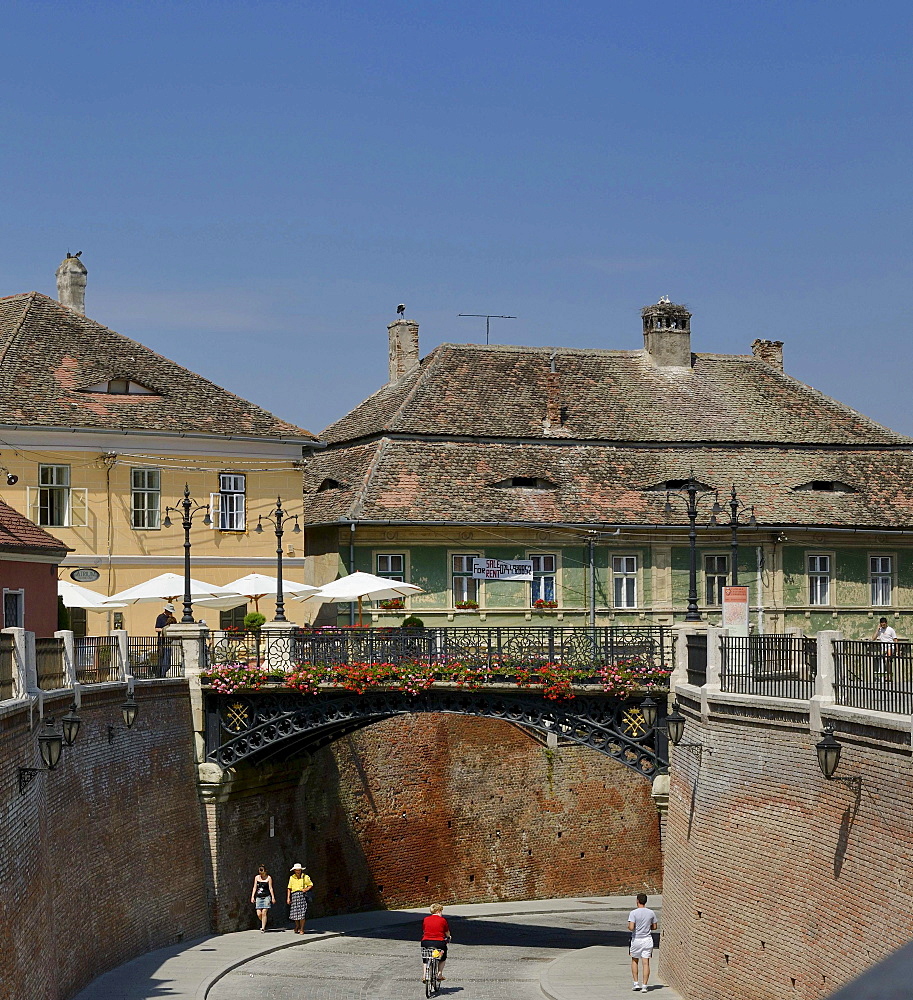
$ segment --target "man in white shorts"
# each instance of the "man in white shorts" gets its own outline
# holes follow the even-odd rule
[[[648,991],[648,984],[650,973],[650,961],[654,945],[652,932],[657,926],[655,912],[646,906],[648,896],[642,893],[636,897],[637,906],[629,913],[627,927],[632,934],[630,946],[631,967],[634,991]],[[642,978],[639,973],[642,968]]]

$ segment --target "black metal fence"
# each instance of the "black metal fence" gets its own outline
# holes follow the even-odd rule
[[[492,668],[550,663],[581,669],[630,661],[658,670],[671,668],[671,634],[662,627],[625,628],[568,626],[564,627],[531,626],[527,627],[356,628],[296,629],[287,633],[249,632],[213,632],[207,652],[207,664],[240,665],[289,670],[302,663],[331,666],[352,663],[400,663],[406,660],[430,665],[458,661],[466,665]]]
[[[14,640],[12,635],[6,634],[0,634],[0,701],[13,698],[15,673],[14,666]]]
[[[36,659],[38,686],[43,690],[56,690],[66,686],[66,679],[64,659],[64,640],[59,637],[36,637],[35,642]]]
[[[845,706],[906,715],[913,714],[913,645],[909,642],[882,643],[877,641],[838,640],[833,643],[835,676],[834,695],[836,703]]]
[[[707,667],[707,633],[702,633],[686,634],[687,670],[688,683],[692,685],[701,686],[706,683]]]
[[[812,696],[817,669],[817,639],[802,636],[780,635],[725,636],[721,640],[721,691],[791,699],[807,699]]]
[[[127,643],[128,670],[137,679],[151,679],[184,676],[184,649],[182,640],[155,637],[144,637],[128,636]]]
[[[121,675],[116,637],[106,636],[79,637],[75,641],[75,665],[76,679],[81,683],[94,683],[119,680]]]

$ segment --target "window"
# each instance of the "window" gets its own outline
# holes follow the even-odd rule
[[[245,518],[246,508],[246,476],[242,474],[226,473],[219,475],[219,493],[211,497],[211,515],[213,526],[222,531],[244,531],[246,524]]]
[[[160,529],[160,512],[161,488],[160,469],[131,469],[132,503],[132,526],[136,529]]]
[[[84,527],[87,523],[87,492],[85,488],[75,489],[70,486],[70,467],[66,465],[39,465],[38,486],[28,488],[27,502],[29,510],[29,517],[39,525],[57,527]]]
[[[155,391],[142,384],[126,378],[114,378],[105,382],[101,382],[79,390],[84,392],[123,395],[127,394],[158,395]]]
[[[815,606],[826,605],[830,604],[830,566],[831,560],[829,555],[808,555],[807,560],[809,591],[809,604]]]
[[[529,557],[533,565],[533,580],[530,585],[530,601],[532,607],[538,599],[553,603],[556,599],[556,571],[557,557],[552,554],[533,554]]]
[[[24,590],[9,590],[3,589],[3,628],[9,628],[13,627],[24,628]]]
[[[234,608],[220,611],[219,614],[219,627],[222,631],[227,628],[232,628],[243,629],[244,625],[244,619],[247,613],[248,604],[244,604]]]
[[[870,556],[870,589],[872,606],[890,606],[892,602],[892,556]]]
[[[472,560],[479,558],[479,554],[452,555],[452,589],[454,605],[467,602],[479,603],[481,589],[479,580],[472,578]]]
[[[637,608],[637,556],[613,556],[612,563],[614,599],[614,608]]]
[[[723,588],[728,585],[728,557],[720,555],[704,556],[706,606],[722,606],[723,594]]]
[[[404,572],[405,556],[402,554],[391,554],[383,553],[376,556],[376,575],[389,579],[401,582],[405,581]]]

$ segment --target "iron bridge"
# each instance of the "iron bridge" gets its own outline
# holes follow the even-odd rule
[[[224,768],[286,760],[313,752],[350,733],[396,715],[423,713],[455,714],[498,719],[592,749],[651,779],[659,769],[667,766],[667,749],[663,733],[648,729],[639,706],[643,695],[625,699],[602,694],[579,695],[568,701],[556,702],[530,692],[433,688],[418,694],[385,690],[357,694],[336,690],[309,695],[286,691],[254,691],[224,695],[206,691],[206,758]]]

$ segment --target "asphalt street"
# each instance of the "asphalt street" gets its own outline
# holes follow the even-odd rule
[[[593,902],[592,909],[566,913],[530,914],[466,918],[447,914],[453,936],[441,996],[453,1000],[544,1000],[539,978],[544,968],[566,951],[609,945],[610,979],[618,981],[619,996],[628,995],[631,981],[628,969],[626,915]],[[224,976],[210,989],[208,1000],[300,1000],[306,996],[309,1000],[397,1000],[424,996],[419,955],[420,919],[408,924],[311,942],[306,948],[291,948],[258,957]],[[672,993],[658,986],[651,992],[661,997]]]

